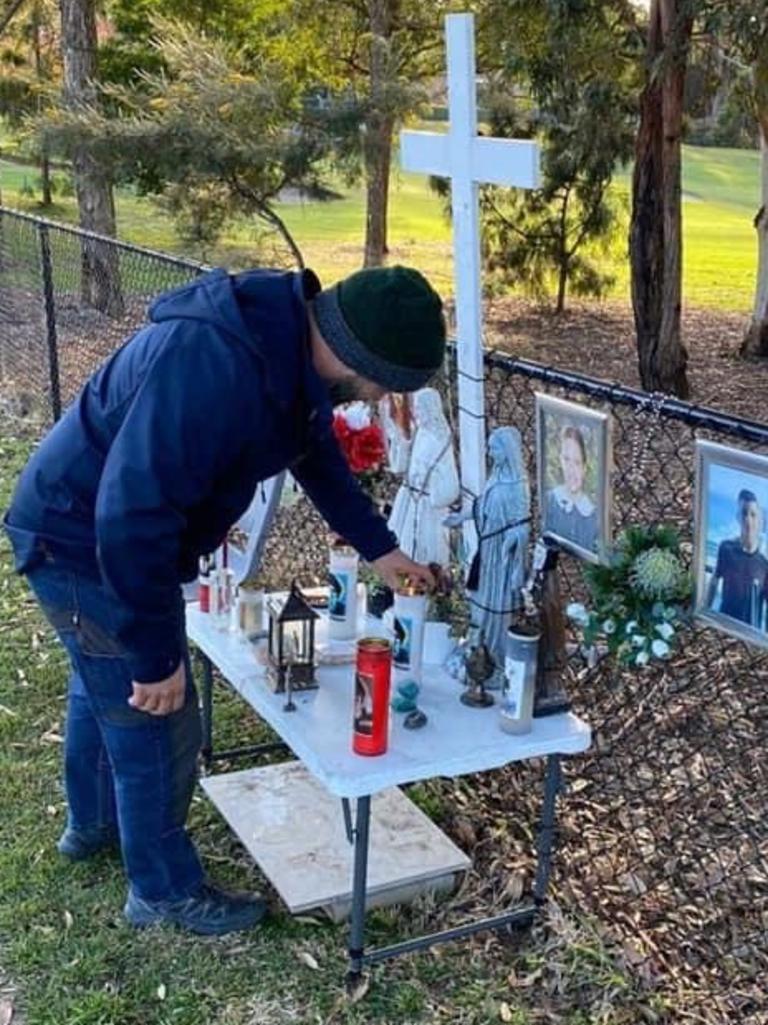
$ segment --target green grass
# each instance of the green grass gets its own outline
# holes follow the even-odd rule
[[[162,929],[134,932],[123,920],[124,880],[118,858],[106,854],[73,866],[58,856],[53,845],[64,824],[65,806],[60,780],[67,672],[65,656],[46,626],[23,580],[13,574],[8,544],[0,537],[0,810],[0,985],[10,979],[16,988],[14,1003],[27,1025],[283,1025],[416,1025],[477,1025],[504,1020],[517,1025],[534,1025],[544,992],[562,1025],[598,1020],[607,1025],[645,1020],[650,1000],[631,985],[615,950],[609,953],[593,929],[568,917],[568,931],[554,938],[541,929],[512,946],[486,940],[455,944],[376,968],[369,994],[357,1004],[346,1003],[342,989],[346,929],[288,917],[274,894],[272,918],[264,928],[232,937],[205,940]],[[208,868],[218,881],[245,889],[264,886],[256,869],[213,808],[198,794],[193,805],[189,826]],[[220,745],[264,738],[265,730],[237,698],[217,689],[215,738]],[[0,507],[6,507],[13,483],[35,439],[7,422],[0,424]],[[377,911],[369,916],[369,939],[378,945],[424,929],[428,906]],[[426,783],[414,792],[421,806],[439,818],[449,805]],[[0,989],[0,1019],[6,1020],[5,991]],[[310,954],[317,968],[302,959]]]
[[[751,308],[756,266],[756,241],[752,223],[759,197],[759,156],[758,152],[686,146],[683,155],[684,297],[688,304],[738,310]],[[391,261],[409,262],[426,272],[443,292],[453,291],[450,229],[438,198],[429,191],[425,177],[393,170],[390,223]],[[297,239],[308,264],[316,269],[324,281],[333,281],[360,266],[364,221],[364,195],[361,188],[338,186],[344,198],[328,203],[281,204],[278,210]],[[144,245],[232,266],[244,266],[268,260],[268,254],[259,253],[257,238],[252,226],[242,220],[231,228],[213,253],[191,253],[177,240],[171,220],[150,201],[122,188],[117,196],[118,230],[122,238]],[[25,182],[35,184],[36,170],[0,161],[0,186],[5,204],[26,209],[34,208],[34,201],[20,193]],[[619,237],[607,262],[617,279],[612,296],[627,299],[630,290],[625,238]],[[77,218],[73,198],[59,198],[47,215],[67,220]],[[628,197],[628,174],[618,175],[615,187],[618,195]]]

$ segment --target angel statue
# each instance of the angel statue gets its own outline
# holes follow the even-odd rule
[[[526,560],[530,529],[530,493],[528,477],[523,463],[521,435],[515,427],[499,427],[490,434],[487,445],[491,466],[485,487],[470,509],[449,515],[445,521],[447,526],[456,527],[468,519],[473,518],[478,538],[478,548],[472,561],[466,583],[467,595],[471,608],[473,625],[483,633],[486,645],[497,667],[492,686],[500,685],[505,656],[506,634],[512,613],[522,604],[521,590],[527,578]]]
[[[412,440],[405,478],[397,493],[389,520],[389,526],[398,538],[401,549],[412,558],[424,564],[436,563],[442,566],[448,565],[450,556],[449,537],[445,522],[446,514],[451,504],[460,496],[459,481],[450,428],[444,413],[439,393],[434,388],[424,388],[413,394],[411,398],[415,429]]]

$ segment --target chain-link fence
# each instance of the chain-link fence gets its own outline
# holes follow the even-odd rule
[[[768,652],[697,624],[687,630],[677,656],[650,668],[621,670],[607,660],[590,672],[578,658],[569,667],[569,689],[576,711],[590,722],[595,743],[587,756],[570,765],[570,788],[563,808],[560,884],[620,936],[626,960],[648,982],[672,993],[683,1020],[753,1023],[768,1022],[768,793],[766,690],[768,686]],[[612,519],[615,533],[631,524],[671,524],[681,533],[684,551],[693,554],[695,439],[702,438],[768,454],[768,426],[730,417],[670,398],[656,396],[503,356],[488,355],[486,380],[489,427],[512,424],[521,429],[532,482],[535,478],[535,391],[543,392],[610,413],[613,428]],[[582,574],[575,558],[562,558],[563,591],[568,598],[583,598]]]
[[[205,270],[204,266],[17,212],[0,208],[0,406],[6,414],[21,415],[46,425],[56,419],[95,366],[144,321],[148,303],[157,294],[182,283]]]
[[[768,652],[696,624],[687,631],[676,657],[643,669],[620,670],[606,660],[591,670],[574,654],[565,674],[575,710],[592,724],[594,747],[567,766],[568,785],[561,804],[557,892],[592,915],[606,935],[617,942],[626,968],[659,995],[658,1021],[762,1025],[768,1021]],[[142,320],[149,299],[206,268],[0,210],[0,394],[8,412],[38,418],[41,428],[56,416],[88,374]],[[768,427],[672,400],[490,353],[485,360],[488,427],[513,424],[521,430],[532,482],[535,481],[535,390],[611,413],[614,439],[612,518],[615,532],[630,524],[674,524],[690,553],[693,539],[694,442],[698,437],[768,454]],[[531,835],[527,823],[536,807],[538,768],[523,764],[450,790],[453,806],[468,819],[474,855],[483,870],[487,850],[499,847],[493,816],[505,821],[503,871],[530,866]],[[582,597],[581,569],[574,558],[564,556],[560,571],[566,596]],[[318,522],[298,505],[297,530],[308,536],[304,547],[294,534],[291,553],[309,546]],[[492,891],[477,894],[485,903],[515,895],[491,878]],[[94,259],[85,244],[108,247],[110,259]],[[106,273],[110,280],[93,289],[87,276]]]

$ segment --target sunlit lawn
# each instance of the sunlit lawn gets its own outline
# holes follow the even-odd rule
[[[684,147],[684,296],[688,304],[742,310],[751,306],[756,267],[756,246],[753,222],[759,195],[759,154],[755,151]],[[361,187],[335,183],[343,198],[329,202],[280,203],[276,209],[296,238],[308,264],[318,271],[323,281],[333,281],[360,266],[364,225],[364,193]],[[452,263],[449,226],[440,200],[430,191],[425,177],[393,170],[389,229],[392,261],[409,262],[426,272],[444,292],[452,289]],[[269,253],[259,252],[259,233],[243,219],[229,228],[214,252],[192,252],[177,238],[171,221],[152,201],[121,188],[117,198],[119,233],[127,240],[158,249],[184,253],[210,262],[239,267],[268,261]],[[34,169],[0,161],[0,184],[5,205],[31,210],[37,209],[35,198],[23,193],[24,182],[33,187],[38,175]],[[629,276],[624,232],[616,240],[607,263],[616,277],[613,295],[627,297]],[[74,198],[59,197],[48,215],[56,219],[75,220]],[[629,178],[625,173],[617,177],[616,191],[627,200]]]

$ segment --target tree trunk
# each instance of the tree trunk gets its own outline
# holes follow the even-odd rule
[[[42,58],[41,35],[41,26],[42,16],[40,4],[36,3],[34,12],[32,29],[33,33],[33,47],[37,82],[41,88],[47,77]],[[42,189],[42,203],[43,207],[49,207],[52,202],[50,163],[47,144],[44,140],[41,145],[40,160],[40,166]]]
[[[768,105],[762,106],[768,99],[768,93],[761,94],[758,88],[758,97],[761,145],[761,205],[754,222],[758,238],[758,261],[755,299],[752,318],[749,327],[740,347],[740,355],[747,357],[768,357]],[[768,67],[765,74],[768,78]]]
[[[630,247],[632,278],[632,297],[635,320],[640,374],[643,387],[650,391],[665,391],[687,398],[689,391],[686,372],[687,355],[680,336],[682,248],[681,211],[681,139],[685,61],[692,26],[690,19],[679,17],[680,0],[652,0],[649,21],[646,83],[640,99],[640,124],[636,141]]]
[[[555,314],[559,315],[563,313],[565,309],[565,302],[567,287],[568,268],[566,264],[561,264],[558,274],[558,285]]]
[[[383,264],[387,251],[387,225],[392,137],[394,129],[394,119],[388,108],[386,92],[390,71],[389,48],[393,24],[394,0],[368,0],[371,35],[370,64],[370,109],[365,121],[364,158],[366,181],[366,219],[364,267],[375,267]]]
[[[94,81],[96,77],[96,28],[94,0],[60,0],[64,73],[64,99],[71,109],[95,102]],[[111,182],[108,174],[93,157],[86,145],[77,148],[73,154],[72,165],[81,226],[84,230],[114,237],[116,233],[115,214]],[[81,297],[84,302],[113,316],[121,316],[124,309],[120,282],[118,253],[115,247],[90,238],[82,242],[81,275]]]
[[[393,118],[389,116],[383,117],[372,115],[366,122],[365,155],[366,179],[366,223],[364,267],[377,267],[383,264],[388,251],[387,242],[387,230],[389,187],[392,141],[394,126]]]
[[[556,307],[555,311],[558,316],[564,312],[568,280],[570,256],[568,249],[567,226],[567,215],[570,191],[567,186],[562,200],[560,216],[560,230],[558,272],[558,285]]]

